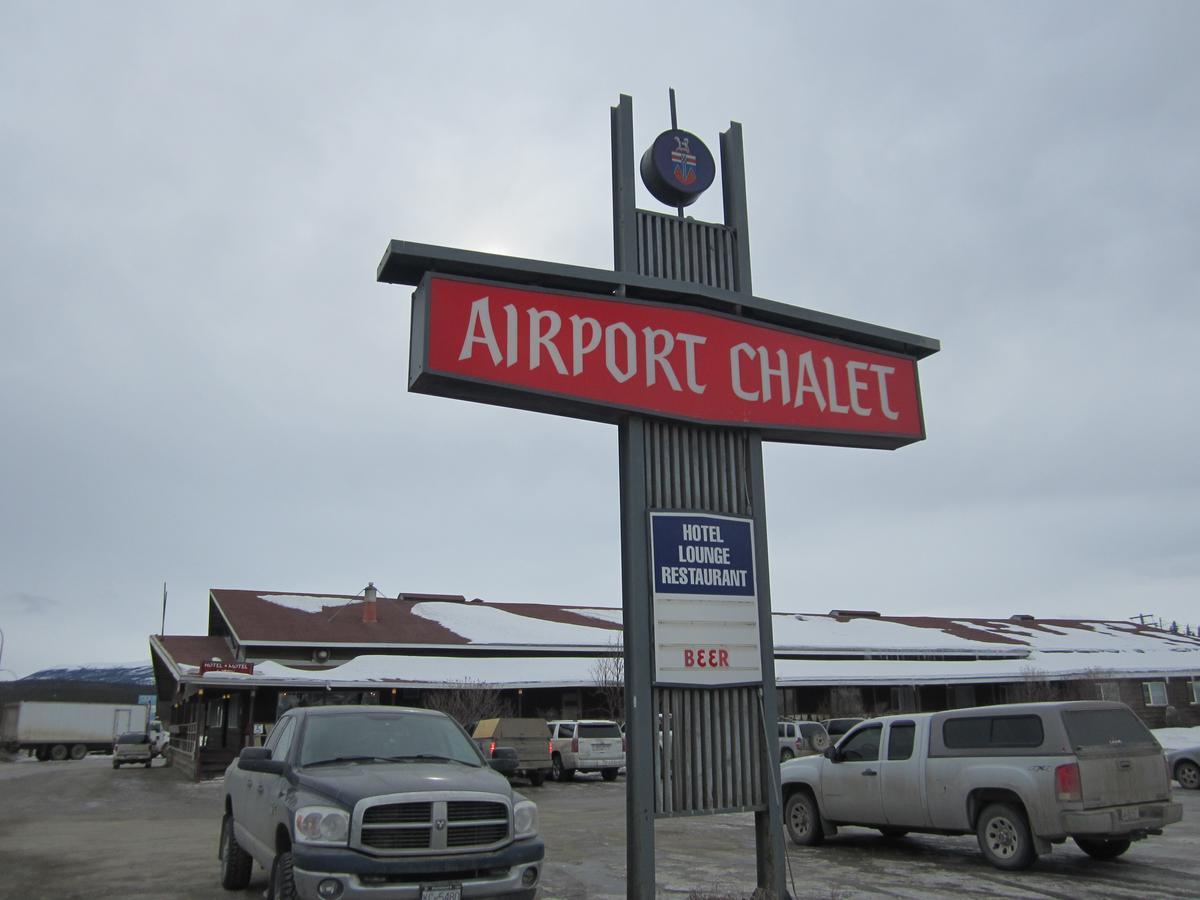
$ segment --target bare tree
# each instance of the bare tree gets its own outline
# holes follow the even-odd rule
[[[610,641],[609,650],[607,654],[598,658],[590,670],[593,681],[602,698],[609,717],[616,721],[622,721],[624,717],[624,690],[623,649],[620,641]]]
[[[429,690],[422,693],[422,703],[425,708],[441,711],[469,729],[481,719],[494,718],[512,715],[511,703],[502,696],[500,690],[493,685],[470,679],[466,679],[442,690]]]
[[[1014,684],[1010,691],[1010,702],[1037,702],[1057,700],[1060,692],[1057,685],[1050,680],[1047,673],[1043,670],[1031,665],[1026,665],[1021,670],[1022,680]]]

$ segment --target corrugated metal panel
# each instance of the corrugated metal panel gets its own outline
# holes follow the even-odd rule
[[[636,210],[638,256],[638,270],[640,274],[735,290],[734,271],[735,231],[726,226],[641,210]]]
[[[758,687],[714,688],[657,688],[653,692],[654,713],[657,726],[654,767],[655,775],[655,814],[665,816],[757,810],[765,808],[762,765],[764,746]]]
[[[655,688],[653,692],[654,713],[658,726],[655,763],[655,814],[664,816],[725,812],[765,808],[762,766],[764,743],[758,688]],[[749,482],[749,435],[744,431],[693,426],[649,419],[646,424],[647,505],[652,508],[683,508],[737,516],[752,516],[753,506]]]
[[[775,752],[764,744],[758,687],[716,688],[655,688],[652,697],[657,728],[655,760],[655,814],[666,816],[765,809],[763,752]],[[749,459],[749,433],[741,430],[693,426],[649,419],[645,428],[648,507],[685,509],[748,517],[753,515]],[[730,227],[637,210],[638,273],[735,290],[735,232]]]

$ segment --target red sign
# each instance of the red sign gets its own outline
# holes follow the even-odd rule
[[[689,307],[547,291],[429,274],[415,294],[411,389],[610,421],[614,410],[626,410],[702,423],[760,428],[765,438],[850,446],[895,447],[925,438],[915,359]]]
[[[209,672],[231,672],[249,675],[253,674],[254,668],[254,663],[224,662],[205,661],[201,663],[199,674],[202,676]]]

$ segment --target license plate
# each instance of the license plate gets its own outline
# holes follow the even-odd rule
[[[421,888],[421,900],[461,900],[461,884],[443,884],[423,885]]]
[[[1122,808],[1118,810],[1118,820],[1124,822],[1135,821],[1139,820],[1141,816],[1141,812],[1140,808]]]
[[[591,748],[595,751],[607,751],[611,745],[608,742],[594,742]]]

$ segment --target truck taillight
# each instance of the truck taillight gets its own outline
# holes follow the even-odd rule
[[[548,755],[551,759],[553,756],[553,741],[548,741]]]
[[[627,740],[625,736],[622,736],[622,752],[625,753],[627,752]]]
[[[495,751],[496,747],[496,743],[494,740],[490,742],[489,749],[489,756],[494,756]]]
[[[573,753],[578,753],[579,749],[579,739],[575,736],[572,740],[571,748]]]
[[[1058,766],[1055,770],[1055,778],[1057,797],[1059,801],[1081,801],[1082,797],[1079,765],[1075,763],[1071,763]]]

